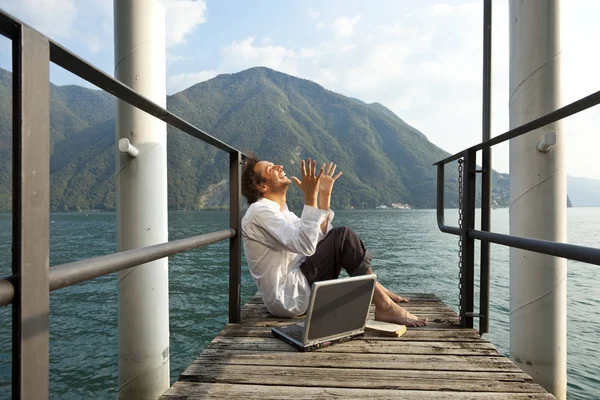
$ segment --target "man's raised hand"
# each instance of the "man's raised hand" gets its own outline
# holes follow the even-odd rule
[[[330,162],[326,170],[324,163],[321,170],[325,172],[320,181],[319,191],[320,191],[322,195],[331,195],[332,189],[334,182],[343,174],[340,172],[334,176],[337,165]]]
[[[305,195],[305,204],[314,207],[316,207],[320,181],[323,175],[324,169],[322,167],[318,174],[316,174],[316,161],[309,159],[305,162],[303,159],[301,162],[301,167],[302,181],[293,175],[292,179]]]

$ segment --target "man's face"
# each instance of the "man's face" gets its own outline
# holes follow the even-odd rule
[[[265,183],[260,185],[260,189],[263,193],[267,192],[276,193],[285,192],[291,183],[291,180],[286,175],[282,165],[276,165],[268,161],[259,161],[253,170],[265,179]]]

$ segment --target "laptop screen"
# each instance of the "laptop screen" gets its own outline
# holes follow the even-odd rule
[[[375,279],[368,279],[344,282],[343,278],[336,283],[317,287],[315,297],[308,334],[308,340],[314,340],[360,329],[364,326],[369,310]]]

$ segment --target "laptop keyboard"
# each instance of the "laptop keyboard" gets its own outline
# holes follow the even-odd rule
[[[288,326],[285,329],[285,333],[289,336],[299,341],[300,342],[302,342],[302,339],[304,331],[304,327],[296,324]]]

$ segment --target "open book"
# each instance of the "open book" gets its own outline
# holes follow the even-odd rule
[[[365,331],[376,332],[386,336],[392,336],[399,337],[405,333],[407,329],[405,325],[401,325],[397,324],[378,321],[372,320],[368,320],[365,327]]]

